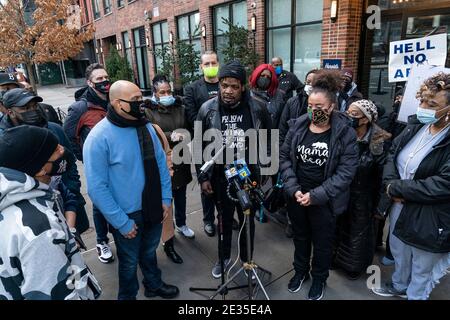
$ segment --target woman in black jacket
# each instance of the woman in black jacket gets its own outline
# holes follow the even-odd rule
[[[358,138],[357,143],[359,151],[359,162],[356,174],[350,187],[350,200],[348,210],[338,218],[337,242],[334,265],[343,269],[351,280],[358,278],[372,262],[375,250],[375,236],[377,224],[374,215],[379,201],[383,169],[386,159],[388,142],[391,135],[375,124],[378,117],[377,106],[369,100],[360,100],[351,104],[347,111],[350,121],[350,126],[355,129]]]
[[[355,131],[348,124],[348,117],[338,112],[334,111],[337,105],[337,93],[340,87],[340,79],[336,72],[326,70],[318,73],[313,84],[313,88],[308,101],[308,114],[290,122],[290,127],[280,154],[280,169],[284,182],[284,189],[288,198],[288,213],[293,226],[295,250],[294,259],[295,276],[290,280],[288,287],[290,292],[297,292],[305,280],[309,278],[311,247],[313,243],[313,257],[311,274],[314,279],[308,295],[310,300],[317,300],[323,298],[323,290],[328,277],[332,258],[332,245],[335,233],[336,216],[342,213],[346,210],[349,198],[349,187],[355,174],[358,163],[358,156]]]
[[[277,129],[282,111],[286,102],[285,97],[285,92],[276,88],[278,88],[278,80],[274,68],[269,64],[262,64],[255,69],[250,77],[250,83],[251,91],[250,91],[252,98],[257,100],[265,104],[269,113],[270,113],[272,122],[272,127]]]
[[[383,178],[386,200],[381,202],[379,210],[385,213],[388,206],[390,218],[390,246],[395,262],[395,268],[391,282],[382,288],[372,288],[373,293],[383,296],[399,296],[414,300],[427,300],[432,290],[450,265],[450,103],[450,75],[440,72],[424,82],[417,94],[420,104],[417,113],[417,121],[411,121],[402,133],[394,141],[384,171]]]
[[[156,76],[153,80],[153,85],[154,95],[151,99],[146,112],[148,119],[153,123],[158,125],[163,130],[171,150],[183,139],[182,133],[176,132],[177,129],[187,129],[188,125],[184,107],[180,97],[173,97],[170,84],[165,76]],[[195,237],[194,233],[186,224],[186,194],[187,186],[192,180],[190,164],[173,164],[172,187],[172,191],[175,207],[174,211],[175,217],[176,230],[184,236],[191,239]],[[174,250],[173,237],[168,240],[164,239],[164,231],[163,234],[164,249],[167,255],[176,263],[180,263],[183,261]]]

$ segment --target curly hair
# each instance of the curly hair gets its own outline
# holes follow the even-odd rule
[[[416,94],[416,98],[422,102],[426,102],[434,98],[438,93],[442,91],[446,91],[447,97],[447,103],[450,103],[450,75],[443,72],[440,72],[426,80],[420,87]]]
[[[322,69],[317,72],[313,82],[312,83],[313,88],[312,93],[320,92],[325,94],[331,103],[337,103],[337,94],[341,89],[341,76],[339,72],[335,70],[326,70]]]

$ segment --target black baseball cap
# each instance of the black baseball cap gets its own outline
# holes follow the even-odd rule
[[[16,88],[8,91],[3,95],[2,102],[5,108],[19,107],[23,107],[24,106],[29,102],[34,100],[38,102],[42,102],[43,100],[41,97],[37,96],[25,89],[20,88]]]
[[[18,83],[16,78],[14,74],[10,73],[0,73],[0,85],[15,84],[19,87],[19,83]]]

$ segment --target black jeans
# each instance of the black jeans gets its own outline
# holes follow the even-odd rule
[[[205,196],[202,192],[201,194],[201,200],[203,212],[203,220],[204,224],[214,224],[215,217],[214,215],[215,209],[215,205],[214,200],[210,197]]]
[[[132,239],[125,238],[118,230],[114,229],[112,231],[116,246],[119,263],[119,287],[118,300],[135,300],[137,294],[139,289],[139,284],[137,274],[137,267],[140,266],[143,277],[143,283],[145,288],[154,290],[160,288],[163,284],[161,277],[161,270],[158,268],[156,250],[160,242],[162,228],[162,224],[152,225],[144,225],[142,212],[140,211],[127,215],[132,219],[138,227],[137,236]]]
[[[317,280],[326,281],[329,275],[329,269],[331,264],[333,251],[333,241],[335,233],[336,223],[336,219],[328,205],[320,206],[310,206],[306,207],[299,205],[294,199],[290,199],[288,205],[288,211],[289,217],[292,223],[293,234],[293,240],[295,248],[293,265],[296,272],[303,274],[309,272],[311,268],[311,274],[313,278]],[[310,266],[311,248],[313,244],[313,250],[312,269]]]
[[[175,218],[176,226],[179,227],[186,225],[186,197],[187,185],[184,186],[173,190],[172,189],[172,193],[174,201],[175,209],[174,207],[175,214]]]
[[[239,226],[242,227],[244,220],[244,214],[240,206],[231,201],[227,196],[227,184],[226,180],[220,179],[215,179],[216,183],[213,182],[212,185],[214,192],[213,198],[218,210],[222,209],[223,239],[223,256],[225,260],[231,257],[232,233],[233,232],[232,227],[235,208],[238,214]],[[246,232],[246,227],[244,227],[241,234],[239,246],[240,246],[240,257],[242,261],[247,261]],[[255,224],[254,219],[255,214],[254,210],[251,210],[250,221],[251,247],[251,258],[253,253],[254,243]],[[220,241],[218,247],[220,253]]]

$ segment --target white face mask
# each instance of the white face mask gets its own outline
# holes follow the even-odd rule
[[[310,85],[305,85],[304,88],[305,93],[309,96],[311,94],[313,87]]]

